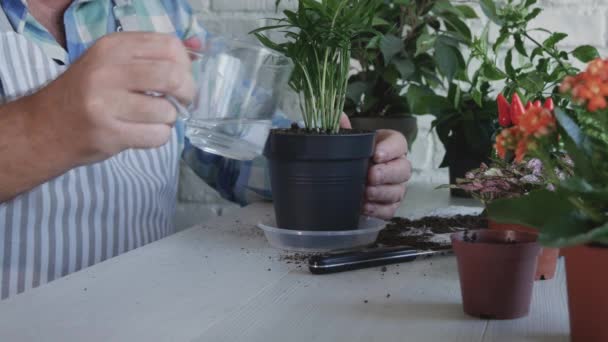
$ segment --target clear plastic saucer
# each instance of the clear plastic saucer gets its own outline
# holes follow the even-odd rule
[[[345,231],[300,231],[277,228],[274,219],[269,222],[259,223],[258,227],[263,230],[268,241],[275,248],[292,251],[305,252],[324,252],[349,249],[368,246],[375,242],[381,230],[384,229],[387,223],[379,219],[368,217],[361,217],[357,229]]]

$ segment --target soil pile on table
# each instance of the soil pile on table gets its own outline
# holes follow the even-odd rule
[[[488,225],[486,216],[481,215],[459,215],[450,217],[441,217],[433,216],[412,220],[404,218],[394,218],[380,234],[376,243],[379,246],[410,246],[418,250],[443,250],[451,248],[450,235],[455,232],[466,230],[485,229]]]

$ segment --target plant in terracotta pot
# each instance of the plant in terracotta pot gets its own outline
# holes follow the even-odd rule
[[[553,152],[563,150],[573,159],[573,175],[561,181],[555,174],[553,167],[545,167],[545,176],[554,180],[555,188],[550,190],[545,189],[533,191],[523,197],[495,201],[487,207],[489,215],[498,222],[522,224],[540,230],[540,242],[547,246],[565,248],[572,341],[608,341],[608,329],[604,317],[608,316],[608,274],[605,270],[608,258],[608,61],[597,59],[590,63],[586,71],[574,76],[566,77],[561,86],[561,93],[572,100],[571,108],[555,109],[555,115],[543,110],[535,113],[520,123],[521,130],[508,132],[503,140],[498,142],[505,150],[510,150],[521,156],[526,154],[540,158],[544,164],[554,166],[557,161],[551,157]]]
[[[468,172],[464,179],[458,179],[454,187],[461,189],[469,193],[475,198],[479,199],[486,206],[497,200],[524,196],[532,191],[553,187],[547,181],[544,175],[542,162],[538,159],[533,158],[522,162],[508,161],[497,159],[488,167],[485,163],[478,169]],[[540,280],[552,279],[555,274],[560,249],[550,248],[543,248],[538,258],[535,279]],[[509,230],[534,233],[536,229],[520,225],[499,223],[488,219],[489,228],[495,230]],[[565,175],[566,171],[561,168],[558,172]],[[564,158],[564,166],[569,162]]]
[[[350,76],[345,111],[349,116],[354,128],[363,129],[395,129],[403,133],[411,146],[418,132],[415,114],[428,114],[412,112],[406,94],[408,87],[414,85],[436,89],[443,86],[442,75],[454,75],[463,65],[458,63],[462,58],[450,59],[462,42],[471,40],[471,34],[466,24],[466,19],[477,18],[475,11],[467,5],[452,5],[449,1],[441,0],[389,0],[381,2],[374,19],[375,32],[367,34],[353,43],[353,57],[358,63],[355,73]]]
[[[370,156],[372,156],[375,132],[342,130],[339,124],[346,97],[353,42],[372,30],[373,19],[380,2],[376,0],[322,0],[300,0],[296,11],[286,10],[282,19],[276,19],[275,25],[261,28],[253,32],[264,45],[283,54],[292,60],[296,67],[289,84],[300,96],[305,127],[300,128],[296,126],[286,130],[273,130],[267,142],[264,154],[268,158],[275,211],[278,227],[295,230],[348,230],[357,228]],[[275,42],[263,33],[268,31],[277,31],[284,33],[285,41]]]

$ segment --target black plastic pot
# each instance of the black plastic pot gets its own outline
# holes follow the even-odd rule
[[[411,148],[418,134],[418,129],[417,118],[411,115],[402,115],[396,116],[366,117],[351,117],[350,119],[353,129],[374,131],[382,129],[390,129],[395,130],[403,134],[406,138],[410,147]]]
[[[344,132],[336,135],[305,133],[301,131],[285,130],[273,130],[268,139],[264,152],[269,164],[272,191],[277,224],[279,228],[294,230],[351,230],[357,228],[360,214],[370,158],[373,153],[375,133],[366,133]]]

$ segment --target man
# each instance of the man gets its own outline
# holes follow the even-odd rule
[[[144,95],[151,91],[170,95],[188,104],[196,91],[185,46],[196,48],[204,44],[205,33],[198,25],[186,0],[28,0],[2,0],[0,8],[0,234],[1,299],[16,294],[171,234],[173,227],[179,159],[182,151],[183,129],[176,121],[176,109],[166,99]],[[364,210],[366,214],[387,218],[393,215],[403,197],[410,172],[405,139],[395,131],[379,132]],[[235,194],[251,180],[250,163],[241,163],[206,154],[188,147],[189,159],[195,161],[197,171],[228,198],[239,199]]]

